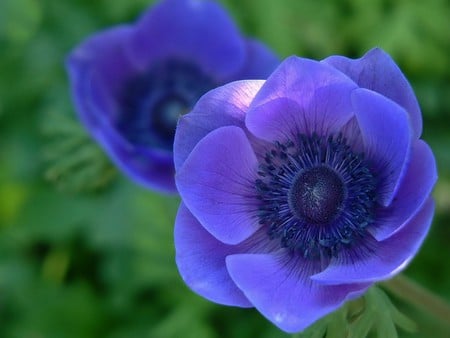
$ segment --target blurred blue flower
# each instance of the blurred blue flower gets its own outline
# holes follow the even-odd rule
[[[361,58],[354,60],[336,55],[320,62],[291,56],[281,64],[266,81],[237,81],[211,91],[201,98],[192,111],[180,119],[175,137],[174,150],[177,184],[182,200],[175,226],[176,261],[182,277],[192,290],[217,303],[245,307],[255,307],[274,324],[288,332],[301,331],[318,319],[336,309],[346,301],[360,295],[376,281],[388,279],[403,270],[417,252],[429,229],[435,206],[430,195],[437,178],[434,156],[426,143],[420,139],[422,127],[421,112],[411,87],[398,67],[386,53],[374,48]]]
[[[259,42],[242,37],[229,15],[216,2],[197,0],[165,0],[151,8],[134,25],[121,25],[93,35],[76,47],[68,57],[67,66],[75,105],[80,118],[88,130],[119,167],[135,181],[149,188],[164,192],[175,192],[173,160],[173,137],[178,117],[190,110],[199,97],[212,88],[233,80],[242,79],[266,78],[279,62],[275,55]]]

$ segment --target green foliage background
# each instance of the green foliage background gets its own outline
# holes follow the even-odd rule
[[[127,338],[139,337],[172,338],[256,337],[267,338],[288,337],[254,311],[224,307],[206,301],[189,291],[179,278],[174,261],[172,231],[178,200],[172,197],[162,197],[138,187],[114,171],[100,151],[89,143],[75,120],[64,69],[64,59],[70,49],[93,32],[115,24],[134,20],[150,2],[145,0],[0,0],[0,338],[88,338],[92,337]],[[438,162],[440,178],[434,193],[437,201],[436,217],[430,234],[420,253],[407,270],[407,274],[445,299],[450,300],[450,49],[450,6],[447,0],[222,0],[223,4],[232,14],[243,31],[266,42],[282,57],[293,54],[320,59],[333,54],[358,57],[374,46],[380,46],[393,56],[413,85],[424,113],[424,137],[434,149]],[[404,337],[432,337],[424,333],[434,328],[434,337],[445,336],[424,313],[399,303],[419,324],[419,332]],[[74,164],[62,154],[86,148]],[[79,169],[93,162],[95,167],[81,173]]]

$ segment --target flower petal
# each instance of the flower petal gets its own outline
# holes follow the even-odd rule
[[[327,285],[332,285],[344,283],[353,283],[372,282],[391,278],[405,268],[418,251],[427,234],[432,221],[434,210],[434,202],[430,197],[420,211],[398,232],[384,241],[378,242],[372,240],[370,244],[371,250],[365,257],[359,258],[354,258],[346,257],[345,261],[341,258],[333,258],[328,268],[321,272],[311,277],[314,280]]]
[[[371,164],[373,172],[375,173],[380,184],[378,191],[378,202],[385,206],[390,204],[397,191],[406,170],[410,154],[411,138],[411,134],[408,116],[404,109],[392,101],[370,90],[364,89],[357,89],[352,94],[352,100],[357,120],[360,128],[365,149],[365,155]]]
[[[420,108],[411,86],[399,68],[389,55],[379,48],[374,48],[365,54],[362,58],[356,59],[351,59],[341,56],[332,56],[322,61],[338,69],[351,78],[361,87],[369,89],[379,93],[389,98],[403,107],[409,114],[415,137],[419,138],[422,132],[422,118]]]
[[[99,33],[86,40],[71,52],[66,61],[66,67],[70,78],[72,95],[76,110],[80,118],[86,125],[90,133],[97,139],[96,134],[103,128],[111,128],[111,122],[119,110],[116,98],[121,89],[121,85],[134,71],[134,66],[128,58],[124,49],[125,41],[129,38],[131,30],[126,26],[120,26]],[[112,59],[110,55],[116,55]]]
[[[84,124],[88,127],[88,131],[95,136],[97,130],[101,130],[101,126],[108,120],[103,115],[103,113],[98,114],[95,110],[99,109],[98,104],[95,104],[95,96],[93,96],[95,90],[92,90],[92,72],[86,67],[80,67],[75,63],[68,62],[67,65],[69,75],[72,85],[71,89],[72,99],[76,108],[77,114]],[[101,98],[106,95],[102,95],[99,102],[102,102]],[[100,92],[104,94],[104,91]]]
[[[244,62],[245,54],[245,44],[231,18],[218,4],[212,1],[196,0],[165,0],[154,6],[139,20],[136,31],[130,44],[130,49],[134,58],[143,69],[152,61],[170,58],[191,61],[197,64],[207,74],[215,75],[215,80],[219,81],[231,74],[238,71]]]
[[[161,152],[156,149],[142,148],[136,147],[132,145],[127,141],[113,129],[104,128],[97,131],[97,141],[100,143],[116,165],[134,181],[145,187],[167,193],[175,193],[177,191],[174,180],[174,171],[172,157],[171,153]]]
[[[176,183],[180,194],[187,207],[207,230],[218,239],[227,244],[236,244],[246,239],[258,229],[259,225],[254,216],[257,209],[254,188],[258,163],[252,148],[244,132],[240,127],[228,126],[219,128],[205,136],[195,147],[176,175]]]
[[[80,84],[87,84],[78,77],[79,73],[87,70],[92,73],[90,75],[97,79],[100,84],[112,95],[117,95],[122,89],[123,83],[131,76],[136,73],[137,69],[136,65],[132,62],[126,49],[126,45],[132,33],[132,27],[124,25],[112,28],[96,34],[87,39],[71,52],[66,61],[66,65],[72,83],[76,87]]]
[[[396,195],[390,205],[380,211],[380,215],[377,215],[377,225],[368,229],[375,238],[379,241],[383,240],[391,236],[404,227],[407,223],[420,209],[431,193],[433,187],[437,180],[437,170],[434,156],[428,145],[423,140],[417,140],[413,147],[410,163]]]
[[[174,172],[171,154],[150,149],[142,149],[133,146],[118,133],[113,125],[115,117],[119,110],[114,95],[119,90],[118,83],[125,81],[133,66],[127,58],[124,48],[124,42],[129,36],[129,27],[114,28],[98,34],[91,38],[74,50],[67,60],[67,66],[72,85],[72,93],[78,115],[85,125],[90,133],[109,155],[114,163],[123,171],[135,181],[148,188],[170,193],[174,193],[176,189],[173,178]],[[109,57],[114,54],[114,58]]]
[[[252,306],[242,292],[235,284],[232,280],[226,268],[225,259],[228,255],[238,252],[238,247],[223,244],[206,231],[185,206],[181,203],[175,223],[175,230],[174,230],[176,254],[176,262],[180,273],[184,281],[193,291],[214,302],[226,305],[245,307],[250,307]]]
[[[264,82],[259,80],[251,81],[236,81],[215,89],[205,94],[197,103],[192,112],[180,118],[177,126],[174,143],[174,159],[176,171],[180,168],[197,143],[210,132],[222,126],[227,126],[232,125],[244,128],[244,123],[245,113],[251,101]]]
[[[320,135],[338,132],[353,116],[350,97],[351,91],[357,88],[356,84],[334,68],[316,61],[295,57],[290,57],[281,64],[268,79],[259,91],[251,105],[246,118],[246,126],[255,136],[271,142],[285,139],[288,132],[311,134],[315,132]],[[272,130],[271,125],[277,126]]]
[[[231,277],[253,305],[268,319],[284,331],[292,333],[301,331],[325,315],[340,307],[345,301],[356,297],[366,290],[369,284],[360,284],[332,286],[324,286],[313,282],[306,276],[300,272],[301,266],[292,266],[279,257],[269,254],[235,254],[227,257],[226,261]]]
[[[238,74],[233,75],[233,79],[266,79],[275,69],[279,65],[280,61],[278,57],[264,44],[259,41],[251,39],[246,39],[246,61],[242,68]]]

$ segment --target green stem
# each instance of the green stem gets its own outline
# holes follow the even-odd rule
[[[381,283],[383,287],[401,299],[418,308],[424,310],[447,325],[450,325],[450,305],[441,298],[421,286],[404,275],[399,275],[392,279]]]

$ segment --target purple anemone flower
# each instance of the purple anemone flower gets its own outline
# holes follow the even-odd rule
[[[422,125],[420,109],[411,87],[393,60],[381,49],[373,49],[361,58],[355,60],[335,55],[320,62],[295,56],[287,59],[265,80],[236,81],[211,91],[202,97],[191,112],[180,119],[175,137],[174,150],[177,186],[182,199],[175,225],[176,260],[181,276],[190,288],[207,299],[221,304],[255,308],[281,329],[290,332],[301,331],[318,319],[341,306],[344,302],[362,294],[375,282],[391,278],[405,268],[418,250],[430,227],[434,210],[431,192],[437,178],[435,159],[428,145],[420,139]]]
[[[226,11],[213,1],[201,0],[164,0],[147,11],[135,24],[118,26],[93,35],[76,47],[68,57],[67,65],[74,101],[79,117],[95,140],[100,144],[113,160],[130,178],[146,187],[163,192],[175,192],[173,156],[173,138],[178,117],[191,109],[200,96],[211,89],[234,80],[266,78],[279,63],[277,57],[260,42],[242,37]]]

